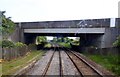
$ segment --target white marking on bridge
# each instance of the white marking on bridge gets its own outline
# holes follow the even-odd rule
[[[105,28],[52,28],[50,29],[24,29],[24,33],[93,33],[98,34],[96,33],[103,34],[105,32]]]

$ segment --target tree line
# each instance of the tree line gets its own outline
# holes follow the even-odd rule
[[[2,55],[1,59],[8,60],[13,60],[11,59],[16,58],[22,56],[27,53],[28,49],[27,45],[21,42],[18,42],[16,43],[12,41],[8,40],[9,36],[14,32],[16,27],[15,23],[11,20],[11,17],[6,17],[5,15],[5,11],[0,11],[0,17],[1,21],[0,24],[1,22],[0,27],[0,38],[1,36],[0,43],[0,52],[2,53],[1,57]]]

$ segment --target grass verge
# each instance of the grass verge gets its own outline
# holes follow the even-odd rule
[[[120,56],[116,55],[109,55],[105,56],[101,55],[85,55],[88,57],[92,60],[104,67],[115,74],[120,76]]]
[[[2,76],[2,64],[0,64],[0,77]]]
[[[44,53],[43,51],[33,51],[31,52],[25,56],[23,57],[18,58],[14,60],[8,61],[3,62],[2,65],[2,75],[12,75],[18,70],[19,70],[27,65],[31,62],[35,60],[35,59],[39,59]]]

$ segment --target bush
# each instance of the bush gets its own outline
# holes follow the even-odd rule
[[[15,46],[13,42],[8,40],[4,40],[0,42],[0,46],[2,46],[2,48],[14,48]]]
[[[113,46],[115,46],[120,47],[120,36],[118,36],[117,39],[113,44]]]
[[[17,50],[17,54],[20,56],[24,56],[27,52],[28,51],[27,47],[28,49],[27,45],[21,42],[17,42],[16,44],[15,42],[15,46]]]
[[[17,42],[15,45],[17,48],[20,47],[26,46],[26,44],[24,44],[21,42]]]
[[[37,36],[36,39],[36,43],[39,44],[46,42],[47,42],[47,38],[44,36]]]

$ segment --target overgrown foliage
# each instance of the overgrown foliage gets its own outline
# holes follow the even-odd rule
[[[79,39],[80,38],[75,39],[71,39],[67,37],[54,37],[53,40],[53,42],[62,43],[66,43],[70,44],[70,43],[74,45],[79,45],[80,44]]]
[[[79,38],[75,38],[77,39],[71,41],[71,44],[76,45],[80,45],[80,43]]]
[[[69,43],[73,41],[73,39],[69,39],[68,37],[54,37],[53,40],[53,42],[60,42]]]
[[[15,42],[10,41],[5,39],[5,40],[0,41],[0,46],[3,48],[12,48],[16,47],[17,48],[27,46],[27,45],[21,42],[13,43]]]
[[[11,48],[15,47],[14,43],[11,41],[7,40],[3,40],[0,42],[0,46],[3,48]]]
[[[120,47],[120,34],[117,38],[117,40],[113,43],[113,47],[114,46]]]
[[[36,43],[39,44],[44,43],[42,42],[47,42],[47,38],[44,36],[38,36],[36,39]]]
[[[9,35],[13,33],[15,29],[15,24],[14,23],[10,18],[9,16],[8,18],[4,15],[5,13],[5,11],[3,11],[1,12],[2,26],[0,26],[0,33],[2,33],[2,35],[3,39],[7,39]]]
[[[15,44],[16,47],[22,47],[27,45],[21,42],[18,42],[16,43]]]

